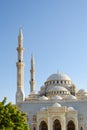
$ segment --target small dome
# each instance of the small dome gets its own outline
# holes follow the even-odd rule
[[[72,107],[68,107],[68,110],[71,111],[76,110]]]
[[[80,93],[87,93],[87,91],[83,89],[81,89],[77,92]]]
[[[76,100],[77,98],[76,97],[72,95],[69,95],[64,98],[67,100]]]
[[[57,95],[55,96],[54,96],[50,99],[55,100],[61,100],[63,98]]]
[[[77,97],[83,99],[87,98],[87,91],[83,89],[80,89],[77,93]]]
[[[46,109],[46,107],[43,107],[39,110],[41,111],[45,111]]]
[[[55,103],[51,106],[54,107],[61,107],[61,104],[57,103]]]
[[[52,75],[48,77],[47,81],[56,80],[72,80],[65,74],[63,74],[59,72],[58,73],[52,74]]]
[[[47,100],[49,99],[45,96],[43,96],[38,99],[40,100]]]

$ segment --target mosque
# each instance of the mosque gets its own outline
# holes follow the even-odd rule
[[[40,90],[37,94],[36,91],[35,71],[34,56],[32,55],[31,59],[30,78],[30,92],[29,96],[25,97],[24,90],[24,65],[23,54],[24,50],[23,45],[23,36],[22,29],[19,30],[18,39],[18,45],[17,49],[18,55],[18,59],[16,64],[17,68],[17,86],[16,99],[16,103],[22,111],[27,113],[28,115],[28,123],[30,127],[30,130],[87,130],[87,91],[83,89],[78,90],[75,84],[74,84],[69,76],[60,72],[55,73],[49,76],[46,81],[45,81],[43,86],[41,86]]]

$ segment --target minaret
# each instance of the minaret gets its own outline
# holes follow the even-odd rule
[[[23,36],[22,29],[19,30],[18,41],[18,45],[17,49],[18,55],[18,60],[16,64],[17,68],[17,86],[16,99],[16,104],[21,103],[23,101],[24,101],[25,98],[24,93],[24,68],[23,55],[24,50],[23,45]]]
[[[36,84],[35,77],[35,69],[34,56],[32,54],[31,59],[31,63],[30,76],[31,77],[30,82],[30,94],[35,94],[36,88],[35,89]]]

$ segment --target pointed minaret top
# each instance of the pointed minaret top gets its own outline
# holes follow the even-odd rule
[[[31,58],[31,69],[34,69],[34,55],[32,53]]]
[[[34,56],[35,55],[31,54],[31,59],[34,63]]]
[[[18,39],[18,43],[20,47],[23,47],[23,37],[22,28],[19,29]]]
[[[22,28],[20,26],[19,32],[19,36],[23,38]]]

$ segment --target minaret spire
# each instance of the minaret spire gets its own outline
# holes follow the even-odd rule
[[[31,68],[35,73],[35,66],[34,57],[32,53],[31,58]],[[33,76],[34,76],[34,75],[33,74]]]
[[[17,104],[23,101],[24,101],[25,96],[24,95],[24,68],[23,55],[24,50],[23,45],[23,35],[21,27],[19,30],[18,41],[18,45],[17,49],[18,55],[18,60],[16,64],[17,68],[17,87],[16,98],[16,102]]]
[[[30,83],[30,93],[35,93],[36,89],[35,85],[36,87],[35,74],[35,68],[34,57],[32,53],[31,58],[31,63],[30,76],[31,76]]]
[[[18,42],[19,46],[23,47],[23,37],[22,28],[19,29]]]

